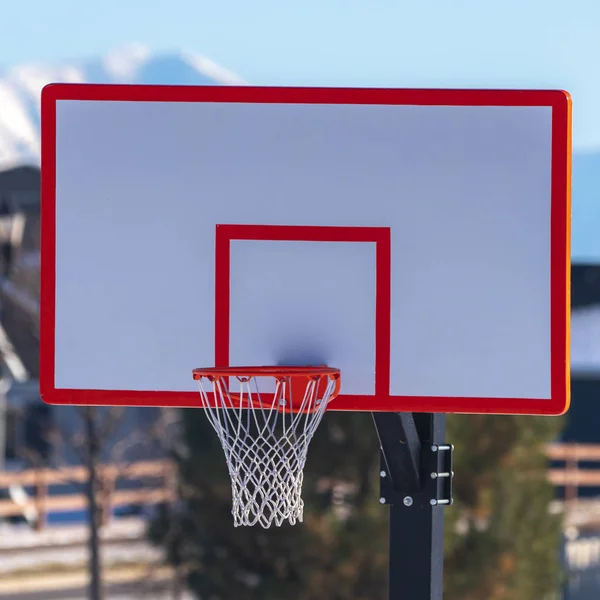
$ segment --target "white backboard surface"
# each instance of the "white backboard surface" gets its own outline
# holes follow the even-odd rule
[[[43,90],[42,393],[46,402],[194,406],[199,402],[190,370],[214,365],[325,364],[342,369],[341,396],[332,403],[333,409],[557,414],[568,407],[568,364],[569,98],[563,92],[471,92],[380,90],[317,90],[58,85]]]

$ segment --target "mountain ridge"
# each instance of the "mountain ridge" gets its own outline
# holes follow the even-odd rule
[[[243,79],[206,57],[181,51],[155,53],[143,45],[132,43],[101,56],[50,64],[32,63],[0,69],[0,170],[22,165],[39,166],[40,136],[40,91],[47,83],[58,82],[205,85],[248,85]],[[572,262],[600,264],[600,151],[574,151],[573,163]]]
[[[40,139],[40,91],[46,84],[59,82],[70,83],[167,84],[202,85],[246,85],[245,80],[206,57],[186,52],[153,53],[149,48],[139,44],[129,44],[103,56],[52,64],[32,63],[0,69],[0,171],[22,164],[39,165]]]

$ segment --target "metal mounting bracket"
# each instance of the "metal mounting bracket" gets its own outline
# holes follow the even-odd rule
[[[400,504],[407,506],[447,506],[452,504],[453,454],[453,445],[437,442],[427,426],[427,418],[431,415],[407,413],[372,413],[379,438],[381,451],[380,492],[380,503],[389,505]]]

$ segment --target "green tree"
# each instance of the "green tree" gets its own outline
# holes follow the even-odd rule
[[[266,530],[259,528],[233,528],[230,510],[230,480],[219,443],[202,410],[185,410],[182,418],[185,451],[180,454],[181,501],[176,510],[167,508],[151,529],[152,538],[167,546],[171,562],[177,566],[193,591],[205,599],[292,600],[383,600],[387,597],[388,511],[378,503],[379,479],[378,440],[369,414],[327,413],[311,445],[304,479],[305,523]],[[554,492],[545,479],[546,461],[541,446],[556,437],[561,419],[499,416],[449,416],[447,439],[456,445],[455,505],[446,510],[445,600],[532,600],[556,589],[559,563],[560,518],[549,514],[548,506]]]

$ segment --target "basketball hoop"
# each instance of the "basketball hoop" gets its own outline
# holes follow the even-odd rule
[[[304,502],[301,497],[304,467],[310,441],[321,420],[330,400],[338,394],[340,386],[340,370],[323,366],[312,367],[240,367],[193,369],[193,376],[198,385],[203,407],[223,447],[232,483],[232,511],[235,526],[259,524],[268,529],[274,522],[278,527],[286,520],[293,525],[298,521],[302,523]]]

